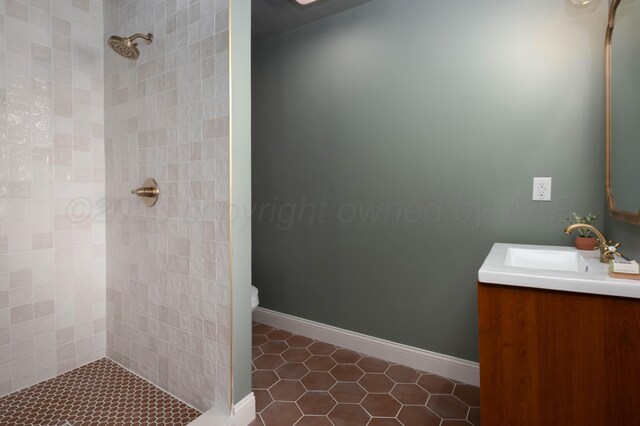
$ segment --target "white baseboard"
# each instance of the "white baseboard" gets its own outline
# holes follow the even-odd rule
[[[258,307],[253,313],[253,319],[257,322],[355,351],[382,359],[446,377],[458,381],[478,386],[480,381],[478,363],[409,346],[327,325]]]
[[[234,426],[246,426],[250,424],[255,418],[256,414],[256,403],[254,395],[252,391],[250,394],[234,405],[233,411],[234,415]]]
[[[189,426],[247,426],[255,419],[256,409],[255,397],[253,393],[251,393],[234,405],[231,415],[224,413],[217,409],[211,409],[202,414],[200,417],[189,423]]]

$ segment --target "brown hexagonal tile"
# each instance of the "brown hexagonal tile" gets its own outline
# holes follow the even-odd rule
[[[279,379],[275,372],[270,370],[257,370],[252,373],[252,388],[257,389],[267,389],[279,381]]]
[[[371,418],[369,414],[359,405],[355,404],[337,404],[328,416],[329,418],[335,426],[365,426]]]
[[[346,403],[360,403],[367,393],[359,384],[346,382],[340,382],[342,383],[337,383],[331,388],[329,392],[337,402]]]
[[[304,394],[297,402],[298,405],[304,414],[313,415],[327,415],[336,404],[336,402],[328,392],[320,391],[322,392],[310,391]]]
[[[311,372],[301,379],[301,381],[308,390],[325,391],[329,390],[337,382],[329,373],[323,372]]]
[[[440,426],[468,426],[471,424],[464,420],[443,420]]]
[[[329,371],[338,381],[347,382],[356,382],[365,374],[354,364],[339,364]]]
[[[290,347],[283,341],[268,341],[260,346],[260,348],[264,354],[275,354],[279,355],[286,351]]]
[[[442,419],[426,407],[422,406],[403,406],[398,414],[397,419],[405,426],[439,426]]]
[[[363,388],[369,392],[384,393],[391,391],[395,383],[389,379],[386,375],[377,373],[367,373],[358,382]]]
[[[322,371],[326,372],[329,371],[337,364],[331,357],[322,355],[315,355],[310,358],[304,362],[305,366],[311,371]]]
[[[401,403],[407,405],[425,405],[429,397],[429,393],[416,384],[396,384],[390,394],[395,398]]]
[[[273,402],[273,400],[270,394],[267,390],[262,390],[254,389],[253,392],[255,397],[256,403],[256,412],[259,412],[265,409],[269,404]]]
[[[380,359],[372,357],[364,357],[356,363],[365,373],[383,373],[387,370],[390,365],[389,363]]]
[[[372,419],[368,424],[367,426],[402,426],[402,422],[401,424],[397,419],[393,418],[372,418]]]
[[[350,350],[344,349],[339,349],[334,352],[331,356],[337,363],[350,364],[355,364],[363,357],[358,353]]]
[[[454,389],[453,394],[455,396],[469,406],[480,407],[480,389],[475,386],[464,384],[457,384]]]
[[[272,341],[282,341],[286,340],[293,335],[292,334],[292,333],[282,330],[276,329],[266,334],[267,338]]]
[[[388,394],[368,394],[361,403],[361,404],[366,411],[373,416],[386,417],[395,417],[401,407],[400,403]]]
[[[276,372],[281,379],[300,379],[306,375],[310,371],[304,364],[300,363],[286,363],[278,368],[277,367]]]
[[[287,344],[291,347],[300,347],[305,348],[309,346],[314,342],[312,339],[303,336],[297,335],[293,335],[295,336],[292,336],[286,340]]]
[[[252,346],[252,360],[254,360],[258,357],[263,354],[263,353],[259,347]]]
[[[447,379],[443,377],[435,375],[426,374],[422,374],[418,381],[418,385],[427,391],[433,394],[452,394],[454,387],[454,383]]]
[[[275,329],[271,327],[263,324],[257,323],[256,324],[252,326],[252,334],[257,335],[264,335],[274,330]]]
[[[259,346],[267,342],[268,342],[268,338],[264,335],[254,335],[256,334],[252,335],[252,346],[258,347]]]
[[[420,374],[415,370],[409,367],[404,366],[400,365],[392,365],[386,370],[385,374],[392,379],[395,383],[416,383],[419,378],[420,378]]]
[[[324,416],[308,415],[304,415],[295,426],[333,426],[328,417]]]
[[[285,363],[285,362],[280,355],[262,355],[254,360],[253,362],[257,369],[270,370],[274,370]]]
[[[476,407],[471,407],[468,414],[467,421],[473,425],[476,426],[480,426],[481,422],[480,421],[480,408]]]
[[[438,415],[444,419],[466,419],[467,417],[469,407],[452,395],[431,395],[427,404],[428,407]]]
[[[292,426],[303,416],[296,404],[291,402],[274,402],[262,412],[260,414],[265,426]]]
[[[327,343],[316,341],[311,345],[307,348],[312,354],[317,355],[330,355],[336,350],[335,346]]]
[[[303,395],[306,391],[306,390],[299,380],[281,380],[270,388],[269,391],[274,401],[295,401]]]
[[[304,362],[312,356],[308,350],[304,348],[290,348],[283,353],[282,356],[287,362]]]

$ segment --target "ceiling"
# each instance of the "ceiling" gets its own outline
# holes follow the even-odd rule
[[[334,14],[353,8],[372,1],[373,0],[319,0],[314,3],[304,6],[300,5],[294,0],[252,0],[252,40],[258,40],[287,31]]]

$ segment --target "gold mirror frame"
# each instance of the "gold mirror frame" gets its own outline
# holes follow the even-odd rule
[[[640,224],[640,211],[634,212],[625,211],[617,208],[612,189],[612,180],[611,176],[612,166],[612,157],[611,153],[612,147],[612,108],[611,95],[612,59],[611,48],[613,31],[615,26],[616,11],[622,0],[612,0],[609,12],[608,24],[605,41],[605,113],[606,117],[605,122],[606,130],[605,153],[605,189],[609,212],[613,218],[623,221],[635,224]]]

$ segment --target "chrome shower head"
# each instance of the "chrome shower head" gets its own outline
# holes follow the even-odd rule
[[[147,44],[152,44],[153,36],[150,32],[146,35],[138,33],[128,37],[111,36],[108,40],[108,45],[114,52],[127,59],[132,60],[136,60],[139,56],[140,52],[137,48],[137,43],[132,42],[139,38],[144,39]]]

